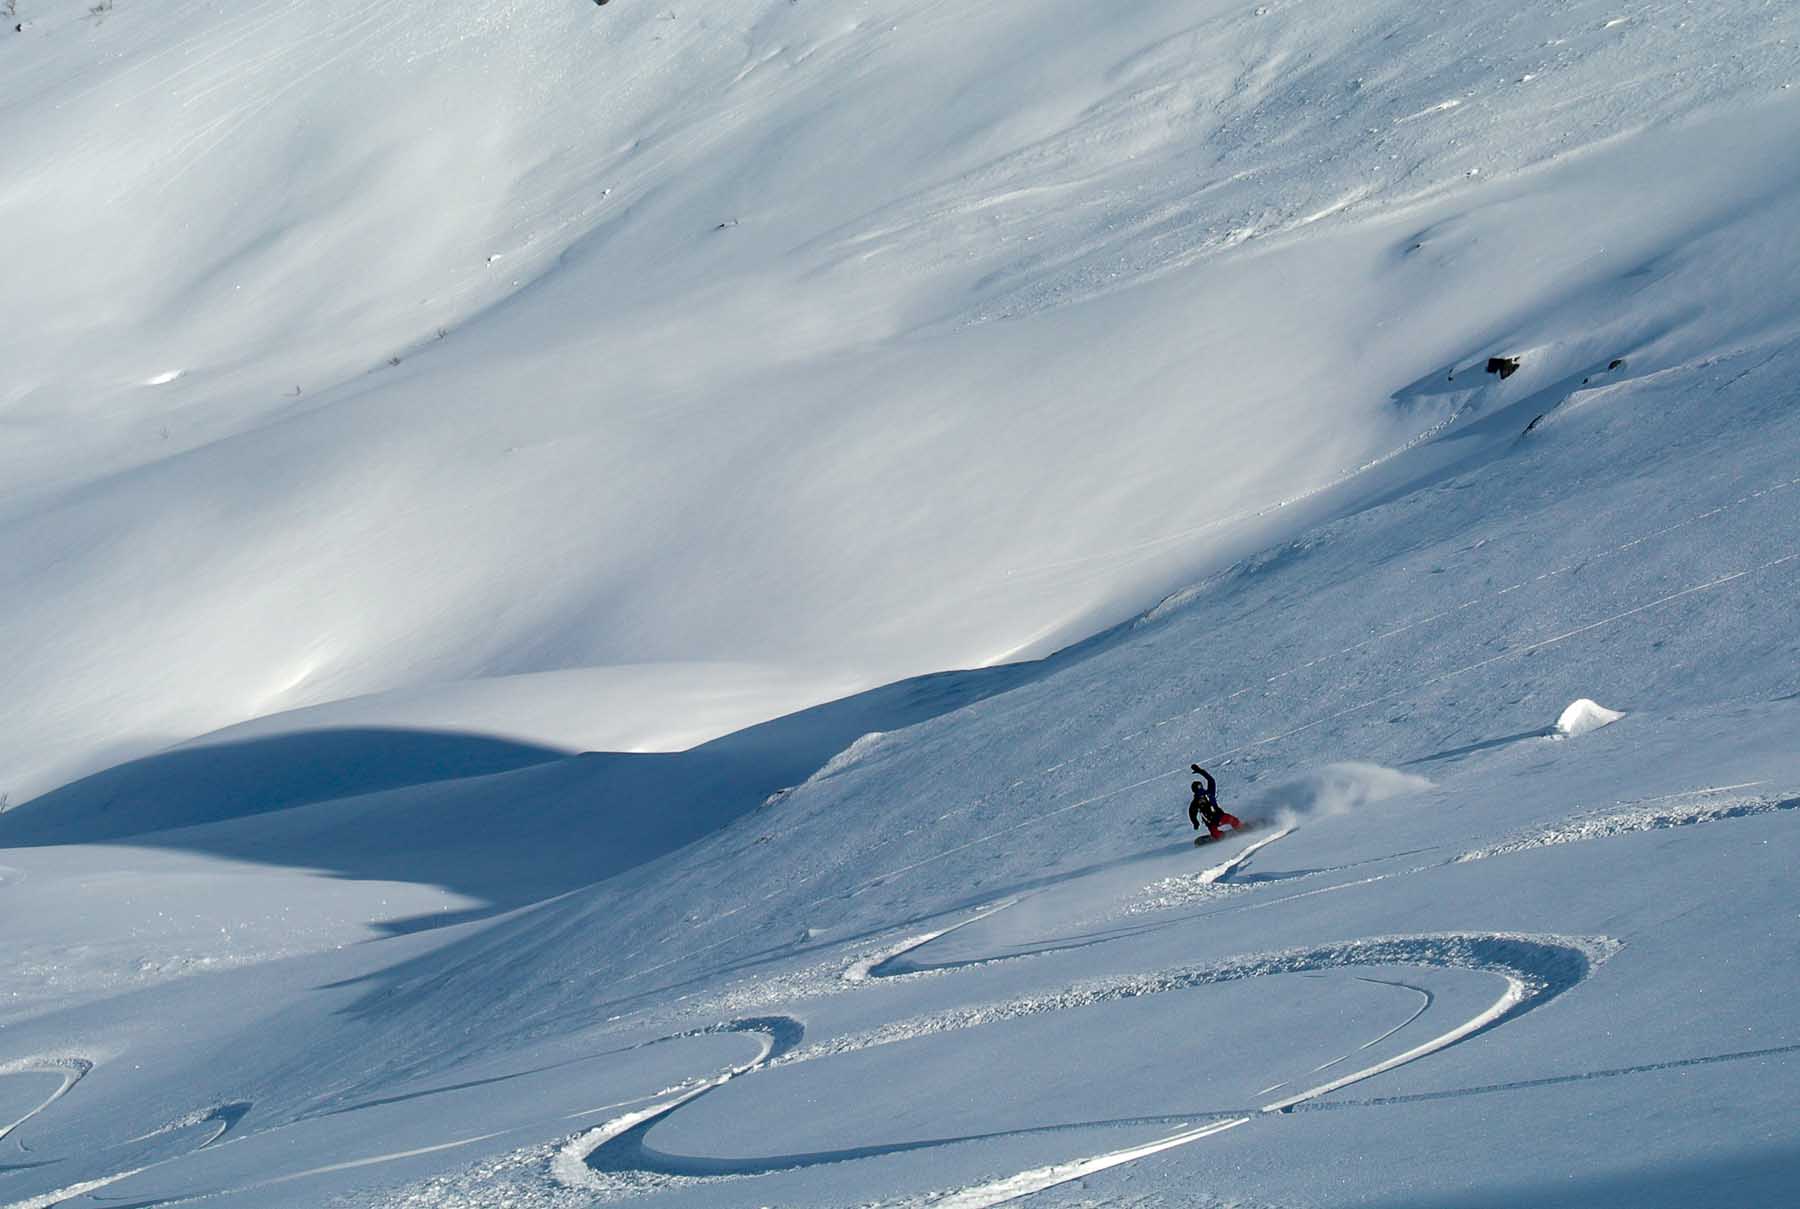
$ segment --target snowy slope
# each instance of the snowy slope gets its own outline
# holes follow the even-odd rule
[[[1787,109],[1759,112],[1790,81],[1794,29],[1786,9],[1485,5],[1441,28],[1404,5],[800,4],[763,0],[720,15],[534,0],[475,15],[437,4],[117,7],[99,17],[45,0],[0,51],[9,137],[0,213],[15,249],[0,299],[6,378],[1,553],[12,578],[0,653],[11,672],[1,757],[14,803],[128,756],[286,709],[518,674],[674,663],[669,683],[601,671],[576,726],[474,705],[458,726],[561,747],[670,748],[900,676],[1047,652],[1294,528],[1287,505],[1434,429],[1461,401],[1423,386],[1496,353],[1524,352],[1540,385],[1665,336],[1658,364],[1737,346],[1784,306],[1780,260],[1705,272],[1710,287],[1755,301],[1692,322],[1692,301],[1658,285],[1659,261],[1786,184]],[[767,669],[759,707],[699,728],[689,667],[718,661]],[[1719,121],[1654,157],[1620,146],[1605,165],[1579,153],[1719,109]],[[1541,319],[1571,296],[1583,299],[1578,323]],[[1562,162],[1561,190],[1546,200],[1543,167]],[[1669,173],[1701,146],[1709,171]]]
[[[1480,3],[1423,18],[1412,4],[744,4],[725,15],[639,5],[88,7],[20,0],[25,30],[0,38],[0,227],[13,237],[0,295],[4,724],[0,736],[0,1205],[490,1206],[683,1205],[1778,1205],[1800,1193],[1793,868],[1800,799],[1800,263],[1794,13],[1785,5]],[[1205,761],[1252,833],[1196,851],[1182,817],[1189,761]],[[1555,725],[1582,698],[1623,715],[1601,727]]]

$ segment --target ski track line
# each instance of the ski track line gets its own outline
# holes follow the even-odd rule
[[[241,1102],[217,1107],[204,1114],[195,1113],[125,1143],[140,1142],[192,1125],[218,1121],[219,1129],[192,1151],[173,1155],[132,1168],[17,1201],[0,1204],[0,1209],[50,1209],[69,1200],[162,1166],[214,1145],[249,1111],[250,1103]],[[485,1134],[304,1169],[248,1184],[156,1198],[134,1203],[137,1208],[183,1205],[278,1186],[310,1177],[364,1168],[465,1147],[530,1128],[517,1126]],[[666,1107],[670,1102],[666,1091],[631,1098],[566,1116],[570,1120],[614,1110],[647,1100],[662,1098]],[[647,1045],[693,1036],[745,1029],[713,1027],[643,1043]],[[254,1137],[275,1133],[312,1118],[300,1119],[246,1136]],[[707,1082],[690,1094],[697,1094],[713,1085]],[[761,1026],[764,1021],[741,1022]],[[12,1073],[0,1067],[0,1074]]]
[[[244,1118],[254,1106],[252,1102],[239,1101],[219,1105],[187,1114],[149,1132],[126,1140],[125,1145],[140,1143],[187,1128],[210,1124],[216,1125],[215,1132],[192,1149],[196,1152],[210,1147],[220,1140]]]
[[[1138,910],[1128,910],[1128,915],[1198,906],[1207,907],[1200,915],[1271,909],[1308,897],[1339,892],[1399,877],[1538,848],[1611,837],[1642,830],[1698,825],[1800,808],[1800,797],[1779,799],[1764,798],[1675,814],[1663,812],[1646,815],[1641,809],[1597,813],[1573,820],[1571,825],[1540,832],[1436,862],[1272,897],[1222,903],[1203,899],[1154,905]],[[1766,784],[1760,781],[1731,786],[1693,789],[1659,796],[1631,804],[1636,807],[1677,798],[1688,798]],[[1295,880],[1312,879],[1338,870],[1328,869],[1305,873]],[[1355,863],[1359,865],[1416,854],[1406,852]]]
[[[227,111],[221,118],[228,123],[224,131],[191,156],[188,151],[205,141],[220,124],[219,118],[209,124],[168,158],[180,166],[162,176],[155,193],[158,197],[166,193],[172,185],[205,158],[225,144],[236,132],[314,76],[373,42],[378,35],[403,24],[404,17],[387,16],[375,11],[333,36],[358,35],[355,39],[293,77],[287,79],[274,91],[258,97],[253,105]]]
[[[140,1173],[146,1168],[137,1168],[85,1181],[46,1193],[0,1205],[0,1209],[50,1209],[76,1197],[87,1194]]]
[[[1385,1041],[1415,1021],[1429,1009],[1435,1001],[1435,996],[1430,990],[1407,983],[1392,980],[1358,976],[1358,981],[1392,987],[1412,992],[1420,996],[1420,1003],[1414,1012],[1399,1024],[1353,1050],[1312,1068],[1307,1074],[1317,1074]],[[1257,1094],[1261,1095],[1278,1090],[1288,1085],[1292,1080],[1285,1081],[1260,1090]]]
[[[1683,807],[1659,807],[1652,804],[1676,798],[1697,798],[1746,786],[1734,786],[1716,790],[1701,790],[1688,794],[1666,795],[1612,809],[1604,809],[1570,817],[1562,823],[1539,828],[1486,847],[1464,852],[1449,863],[1461,864],[1515,853],[1651,830],[1661,830],[1800,809],[1800,797],[1742,797],[1708,805],[1692,802]]]
[[[1019,899],[1011,899],[989,906],[954,924],[911,937],[857,961],[843,971],[841,978],[846,982],[858,984],[874,979],[892,976],[892,968],[900,958],[942,937],[979,922],[1016,904]]]
[[[562,1143],[518,1153],[543,1157],[531,1170],[551,1169],[555,1184],[612,1197],[959,1143],[1106,1126],[1184,1123],[1181,1132],[1148,1144],[1037,1169],[979,1186],[907,1201],[906,1206],[994,1205],[1249,1122],[1265,1114],[1287,1113],[1337,1089],[1427,1056],[1515,1018],[1579,984],[1620,946],[1607,938],[1572,938],[1501,934],[1433,934],[1380,938],[1227,961],[1214,965],[1077,985],[1065,993],[922,1017],[801,1051],[805,1025],[783,1015],[739,1018],[646,1041],[636,1048],[685,1038],[730,1033],[758,1036],[758,1055],[715,1076],[574,1115],[583,1116],[653,1099],[658,1102],[615,1118]],[[1499,974],[1508,985],[1499,1000],[1472,1019],[1399,1056],[1258,1109],[1174,1114],[1056,1125],[760,1160],[722,1161],[645,1153],[643,1135],[677,1110],[734,1079],[775,1065],[812,1060],[932,1034],[1105,1002],[1245,978],[1370,964],[1474,969]],[[508,1131],[296,1173],[254,1187],[468,1145],[515,1131]],[[1369,977],[1360,980],[1414,991],[1428,1000],[1406,1020],[1352,1052],[1314,1069],[1313,1074],[1379,1044],[1419,1019],[1430,1006],[1431,992],[1408,983]],[[1013,900],[992,905],[953,926],[914,937],[888,953],[888,961],[1017,903]],[[154,1202],[174,1204],[250,1190],[243,1187]],[[882,972],[870,962],[866,979],[908,976],[912,971]],[[979,964],[1022,959],[1022,954],[987,959]]]
[[[1197,876],[1199,884],[1208,885],[1223,882],[1245,863],[1257,851],[1291,834],[1297,827],[1288,826],[1263,839],[1253,842],[1227,861],[1203,871]]]
[[[595,1176],[583,1173],[596,1152],[631,1133],[640,1139],[655,1122],[730,1080],[782,1061],[796,1050],[805,1033],[802,1023],[788,1016],[767,1016],[738,1019],[645,1042],[648,1046],[682,1038],[729,1033],[757,1034],[763,1043],[756,1057],[719,1075],[670,1092],[638,1097],[576,1115],[583,1116],[655,1098],[659,1102],[612,1119],[558,1147],[550,1166],[560,1182],[577,1187],[591,1187]],[[1215,1122],[1142,1146],[1026,1172],[988,1186],[946,1195],[963,1198],[979,1195],[985,1199],[934,1199],[930,1205],[996,1204],[1197,1139],[1252,1119],[1241,1115],[1234,1122]],[[862,960],[845,971],[844,978],[855,983],[874,978],[903,976],[914,971],[883,972],[880,967],[945,935],[1015,905],[1017,899],[991,905],[952,926],[909,938],[876,958]],[[304,1172],[274,1182],[438,1150],[501,1135],[495,1134],[436,1147]],[[1423,1007],[1405,1021],[1360,1048],[1366,1049],[1393,1035],[1422,1014]],[[895,1147],[877,1147],[818,1161],[838,1161],[863,1154],[891,1152]],[[903,1150],[971,1140],[953,1138],[899,1146]],[[670,1172],[647,1172],[685,1183],[697,1178]],[[749,1172],[719,1171],[710,1178],[741,1178]],[[1072,1126],[1051,1126],[1022,1132],[1065,1131]]]
[[[253,1184],[227,1190],[231,1194],[275,1186],[318,1175],[362,1168],[463,1147],[502,1136],[511,1130],[502,1131],[470,1137],[413,1149],[340,1162],[291,1173]]]
[[[1744,570],[1732,572],[1548,637],[1513,646],[1491,656],[1340,709],[1293,728],[1212,753],[1204,762],[1211,763],[1256,748],[1272,745],[1341,718],[1506,660],[1532,654],[1680,599],[1722,587],[1800,559],[1800,550]],[[801,904],[802,910],[842,897],[852,897],[929,864],[1028,828],[1036,828],[1049,819],[1172,777],[1186,775],[1187,769],[1172,769],[1094,794],[876,875],[845,891],[832,892]],[[1102,748],[1083,754],[1097,754]]]
[[[88,1059],[70,1057],[66,1058],[29,1058],[0,1063],[0,1077],[17,1074],[49,1074],[61,1077],[61,1085],[38,1105],[0,1129],[0,1141],[62,1098],[93,1069],[94,1063]]]
[[[195,33],[164,45],[160,50],[136,56],[115,75],[103,78],[72,93],[61,101],[62,106],[72,106],[93,97],[115,82],[122,82],[134,74],[139,74],[160,60],[189,52],[206,38],[206,33]],[[227,50],[241,40],[232,29],[233,24],[254,26],[251,33],[290,12],[288,6],[280,5],[270,2],[238,13],[213,27],[221,37],[228,37]],[[171,84],[182,76],[188,68],[178,67],[171,73],[120,100],[121,105],[128,105],[162,89],[164,84]],[[169,13],[165,19],[172,22],[186,19],[185,14]],[[268,13],[270,17],[259,22],[254,19],[261,13]],[[201,61],[214,57],[208,54]]]
[[[594,1108],[565,1115],[564,1120],[576,1120],[597,1115],[602,1112],[606,1112],[656,1098],[659,1093],[653,1093],[648,1095],[633,1097]]]
[[[1300,1094],[1272,1105],[1264,1106],[1260,1112],[1273,1112],[1307,1099],[1318,1096],[1376,1074],[1420,1057],[1428,1052],[1432,1052],[1473,1033],[1479,1033],[1504,1016],[1515,1006],[1530,999],[1532,974],[1528,973],[1528,963],[1513,963],[1508,973],[1508,964],[1503,961],[1489,961],[1485,964],[1468,963],[1464,961],[1424,961],[1412,960],[1381,964],[1437,964],[1441,966],[1464,966],[1468,968],[1481,968],[1507,977],[1508,989],[1489,1009],[1444,1036],[1452,1039],[1447,1042],[1442,1038],[1426,1044],[1385,1063],[1377,1063],[1377,1067],[1363,1070]],[[1363,979],[1364,982],[1376,982],[1385,986],[1398,986],[1407,990],[1415,991],[1424,998],[1424,1003],[1404,1022],[1371,1042],[1366,1043],[1351,1053],[1360,1052],[1377,1043],[1381,1042],[1418,1018],[1436,1000],[1429,990],[1403,982],[1392,982],[1385,979]],[[1590,964],[1598,964],[1618,949],[1618,943],[1603,938],[1596,941],[1586,941],[1585,959]],[[1289,970],[1275,970],[1279,973],[1304,972],[1308,970],[1321,970],[1347,964],[1374,964],[1370,961],[1357,961],[1350,963],[1335,960],[1334,963],[1312,964],[1301,964]],[[1396,937],[1391,941],[1377,941],[1377,945],[1390,945],[1394,943],[1405,943],[1410,939],[1421,939],[1425,941],[1435,941],[1441,937],[1427,936],[1423,937]],[[1537,943],[1536,937],[1518,937],[1513,934],[1493,934],[1486,939],[1498,939],[1502,941],[1515,941],[1520,938]],[[1019,954],[1012,957],[991,957],[982,963],[969,964],[993,964],[1002,961],[1014,961],[1029,954]],[[1316,1068],[1315,1072],[1333,1067],[1351,1055],[1347,1054],[1341,1058],[1336,1058]],[[908,952],[929,943],[930,936],[909,946],[901,952]],[[1587,976],[1583,973],[1567,982],[1562,990],[1566,990]],[[1200,984],[1206,982],[1229,981],[1229,979],[1213,979],[1209,978],[1187,984]],[[1319,954],[1332,951],[1329,947],[1324,950],[1305,950],[1305,954]],[[1558,939],[1554,942],[1569,949],[1571,944]],[[1548,968],[1548,963],[1540,962],[1538,968]],[[968,919],[961,927],[967,927],[967,923],[974,923],[974,919]],[[900,971],[894,975],[877,975],[877,977],[896,977]],[[1459,936],[1452,939],[1471,939],[1471,937]],[[1161,988],[1161,990],[1174,990],[1174,988]],[[806,1054],[801,1054],[802,1061]]]
[[[1223,905],[1217,896],[1196,892],[1200,884],[1195,874],[1179,874],[1159,879],[1142,887],[1126,900],[1115,917],[1131,917],[1201,905],[1224,911],[1259,909],[1276,906],[1302,898],[1367,885],[1394,877],[1422,872],[1454,862],[1440,861],[1315,888]],[[1297,872],[1256,882],[1224,882],[1226,890],[1254,890],[1277,883],[1302,882],[1371,865],[1386,863],[1436,850],[1439,844],[1354,861],[1347,864]]]
[[[250,1184],[156,1198],[133,1203],[132,1209],[181,1205],[268,1188],[324,1174],[364,1168],[465,1147],[526,1130],[529,1126],[516,1126],[494,1132],[411,1149],[364,1157],[292,1172]],[[0,1205],[0,1209],[52,1209],[70,1199],[188,1156],[177,1154],[137,1167],[22,1200]],[[249,1104],[232,1104],[213,1110],[203,1118],[197,1114],[130,1141],[142,1141],[190,1124],[221,1120],[221,1128],[196,1148],[196,1152],[210,1147],[235,1125]],[[661,1097],[667,1104],[666,1091],[631,1098],[568,1115],[564,1119],[573,1120]],[[680,1037],[735,1030],[712,1028],[646,1043],[655,1044]],[[280,1125],[247,1136],[254,1137],[287,1129],[289,1125]],[[289,1124],[301,1124],[310,1118],[301,1118]]]
[[[1252,1117],[1240,1116],[1187,1129],[1165,1138],[1138,1146],[1110,1152],[1088,1158],[1026,1171],[1004,1179],[962,1190],[938,1195],[922,1203],[929,1209],[986,1209],[1117,1166],[1233,1129],[1250,1121]]]
[[[190,1128],[216,1123],[214,1131],[196,1146],[139,1165],[0,1205],[0,1209],[50,1209],[78,1196],[91,1195],[98,1190],[211,1147],[229,1133],[254,1105],[240,1101],[195,1111],[147,1133],[126,1140],[121,1146],[137,1144]],[[64,1072],[65,1082],[61,1088],[36,1109],[0,1133],[0,1137],[54,1103],[92,1069],[93,1063],[85,1059],[59,1059],[55,1060],[28,1060],[0,1065],[0,1075],[30,1071]],[[244,1189],[230,1189],[154,1200],[143,1204],[154,1205],[186,1203]],[[300,1177],[293,1174],[251,1186],[262,1187]],[[365,1165],[362,1161],[319,1170],[334,1170]],[[423,1153],[451,1147],[440,1146],[410,1153]]]
[[[289,1173],[246,1185],[135,1202],[127,1209],[147,1209],[151,1206],[174,1206],[274,1187],[311,1177],[364,1168],[460,1148],[503,1136],[513,1129],[405,1150],[338,1162]],[[174,1159],[170,1158],[24,1200],[3,1205],[0,1209],[52,1209],[69,1199],[121,1181]]]
[[[1254,1109],[1187,1116],[1216,1118],[1152,1142],[1030,1171],[911,1203],[945,1209],[983,1209],[1256,1120],[1285,1114],[1335,1091],[1406,1065],[1512,1021],[1574,988],[1622,946],[1606,937],[1577,938],[1501,933],[1390,936],[1239,958],[1220,963],[1077,983],[1058,993],[935,1013],[801,1048],[803,1024],[789,1016],[737,1019],[683,1036],[728,1032],[759,1034],[765,1039],[758,1057],[638,1111],[622,1115],[560,1146],[551,1176],[566,1187],[608,1196],[766,1174],[934,1147],[1105,1124],[1090,1122],[728,1161],[651,1150],[644,1140],[651,1129],[681,1108],[737,1078],[780,1065],[818,1060],[918,1038],[1101,1004],[1258,977],[1365,966],[1411,966],[1476,970],[1503,978],[1504,991],[1483,1011],[1399,1054]],[[1419,1019],[1434,1002],[1428,990],[1406,983],[1366,978],[1419,993],[1426,1001],[1406,1021],[1318,1071],[1378,1044]],[[918,948],[943,931],[911,940],[902,951]],[[1169,1118],[1139,1117],[1138,1124]]]
[[[1300,1106],[1302,1111],[1325,1111],[1427,1102],[1561,1085],[1730,1062],[1742,1061],[1800,1053],[1800,1043],[1758,1049],[1692,1057],[1565,1075],[1551,1076],[1464,1088],[1367,1099],[1312,1103]]]
[[[1262,1113],[1289,1112],[1295,1107],[1436,1052],[1484,1030],[1509,1017],[1531,994],[1529,986],[1520,978],[1507,973],[1505,992],[1487,1009],[1447,1032],[1386,1060],[1261,1107]]]

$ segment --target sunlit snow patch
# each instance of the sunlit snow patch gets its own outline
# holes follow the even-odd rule
[[[145,380],[143,384],[147,386],[156,386],[168,384],[180,378],[185,371],[180,369],[174,369],[156,375]]]
[[[1622,712],[1610,710],[1589,699],[1583,698],[1574,702],[1563,711],[1556,724],[1555,730],[1559,736],[1569,738],[1581,736],[1617,721],[1626,715]]]

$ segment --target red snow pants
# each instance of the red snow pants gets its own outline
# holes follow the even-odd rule
[[[1209,824],[1209,831],[1211,839],[1216,840],[1223,838],[1223,834],[1220,828],[1221,824],[1228,825],[1235,830],[1241,828],[1242,824],[1237,817],[1229,813],[1222,812],[1217,823]]]

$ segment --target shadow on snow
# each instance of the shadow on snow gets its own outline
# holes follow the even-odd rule
[[[386,923],[395,933],[454,923],[539,901],[609,878],[716,831],[811,775],[863,734],[912,726],[1041,676],[1043,664],[1021,664],[914,678],[778,718],[679,753],[568,753],[490,736],[380,728],[320,730],[222,744],[185,746],[114,767],[53,791],[0,816],[0,848],[107,842],[208,853],[240,860],[321,870],[348,878],[434,884],[482,901],[481,908]]]

